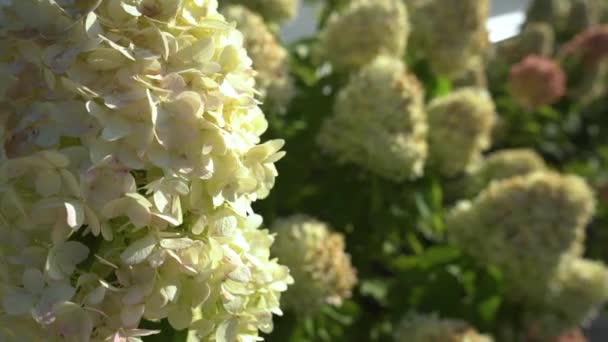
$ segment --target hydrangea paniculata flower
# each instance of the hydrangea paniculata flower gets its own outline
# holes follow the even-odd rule
[[[478,333],[474,328],[467,323],[463,321],[451,319],[441,319],[435,314],[428,314],[424,315],[418,314],[407,316],[401,320],[395,334],[395,342],[429,342],[433,341],[452,342],[494,342],[492,337]]]
[[[313,314],[326,304],[333,305],[341,305],[342,301],[351,296],[351,291],[357,281],[356,271],[351,264],[350,257],[345,251],[344,238],[341,234],[332,232],[326,224],[310,217],[303,215],[295,215],[280,219],[273,224],[273,230],[277,235],[276,242],[272,247],[273,255],[278,257],[279,261],[289,267],[296,283],[290,287],[283,297],[287,309],[302,314]]]
[[[267,105],[267,108],[279,111],[284,111],[294,92],[294,87],[288,71],[288,52],[280,44],[275,36],[268,28],[261,17],[242,6],[237,5],[223,7],[222,12],[226,17],[226,19],[236,21],[238,29],[243,33],[244,39],[244,45],[250,58],[252,59],[254,68],[257,73],[256,78],[256,89],[261,93],[262,99]]]
[[[515,100],[523,107],[530,110],[541,106],[553,104],[566,94],[566,75],[561,66],[551,59],[534,55],[530,55],[517,64],[512,66],[509,77],[509,88]]]
[[[546,170],[547,167],[542,157],[533,150],[521,148],[522,149],[507,149],[494,152],[485,157],[471,172],[468,176],[467,183],[467,193],[472,196],[477,194],[492,182],[507,179],[516,176],[525,175],[533,172]]]
[[[480,159],[483,151],[490,147],[492,131],[496,120],[495,107],[491,97],[487,90],[473,87],[459,89],[446,96],[434,99],[427,107],[429,126],[429,159],[441,173],[447,176],[453,176],[471,169]]]
[[[504,274],[509,296],[516,299],[529,299],[536,300],[544,295],[548,281],[556,271],[562,256],[567,255],[580,256],[583,251],[585,228],[593,215],[595,203],[593,193],[584,180],[576,176],[562,175],[548,171],[532,173],[493,182],[471,201],[461,201],[446,218],[446,225],[451,241],[482,262],[499,267]]]
[[[354,0],[340,13],[334,13],[328,20],[326,28],[321,32],[320,41],[314,52],[316,58],[330,62],[335,69],[355,69],[367,64],[380,54],[397,57],[401,57],[405,50],[410,29],[407,10],[401,0]]]
[[[406,72],[405,67],[400,60],[389,57],[378,57],[373,62],[361,69],[337,95],[333,116],[326,119],[317,138],[318,143],[322,150],[344,162],[354,163],[388,179],[399,181],[418,177],[422,175],[427,153],[427,125],[423,102],[423,90],[416,77]]]
[[[543,302],[534,310],[529,312],[525,318],[532,334],[539,340],[545,340],[556,337],[591,321],[596,317],[605,303],[608,299],[608,269],[603,263],[566,255],[561,261],[557,270],[548,283],[546,295]]]
[[[489,11],[489,0],[462,0],[455,2],[448,6],[441,0],[429,0],[416,5],[415,15],[411,15],[412,25],[412,50],[416,53],[418,49],[422,56],[429,61],[431,67],[436,73],[450,77],[458,73],[465,68],[471,57],[483,55],[488,45],[488,34],[485,26]]]
[[[298,3],[298,0],[221,0],[220,6],[229,5],[242,5],[257,13],[267,21],[272,24],[279,24],[291,20],[296,16]]]
[[[608,25],[599,25],[591,28],[579,34],[575,37],[562,48],[561,54],[566,58],[573,58],[580,61],[584,66],[590,69],[597,67],[600,63],[608,58]]]
[[[0,166],[0,231],[4,237],[0,244],[0,339],[36,341],[135,341],[155,331],[139,329],[141,320],[159,321],[165,319],[176,329],[188,329],[191,340],[256,341],[259,332],[272,330],[272,314],[280,314],[279,296],[292,281],[288,269],[269,257],[273,237],[265,230],[260,230],[261,218],[252,212],[251,203],[268,195],[277,174],[274,162],[281,158],[283,141],[259,141],[268,124],[254,98],[254,73],[240,33],[217,12],[217,0],[114,0],[92,1],[14,0],[0,5],[0,84],[2,159]]]

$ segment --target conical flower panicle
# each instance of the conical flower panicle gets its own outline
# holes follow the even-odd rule
[[[296,17],[297,12],[298,0],[220,0],[220,6],[229,5],[242,5],[257,13],[271,24],[280,24],[291,20]]]
[[[415,4],[412,16],[412,53],[418,53],[427,60],[435,73],[451,77],[455,76],[465,68],[471,57],[483,55],[488,45],[488,34],[485,26],[489,11],[489,0],[461,0],[446,6],[444,1],[438,0],[428,0]]]
[[[423,90],[417,79],[412,75],[406,72],[404,64],[399,60],[391,57],[378,57],[373,62],[361,69],[337,95],[333,115],[325,119],[316,141],[323,151],[337,158],[341,162],[353,163],[390,180],[399,181],[421,177],[427,154],[427,124],[423,104]]]
[[[533,150],[521,148],[522,149],[508,149],[496,151],[486,156],[467,177],[467,192],[468,196],[473,196],[477,194],[489,185],[492,181],[498,181],[539,171],[543,171],[548,168],[541,156]]]
[[[514,299],[530,299],[534,301],[543,296],[546,291],[548,282],[556,271],[562,256],[567,255],[580,256],[583,250],[585,227],[593,215],[595,202],[591,189],[581,178],[574,176],[566,176],[551,172],[536,172],[493,182],[471,201],[461,201],[447,217],[446,224],[450,240],[483,263],[496,266],[504,273],[508,296]]]
[[[269,257],[273,236],[259,228],[262,219],[251,211],[251,203],[268,195],[277,174],[274,163],[282,157],[283,140],[261,143],[260,137],[268,125],[254,98],[254,74],[239,32],[218,13],[216,0],[112,0],[81,2],[41,0],[18,0],[0,4],[0,84],[2,159],[0,170],[0,230],[4,237],[0,243],[0,340],[49,341],[78,341],[137,340],[156,331],[140,329],[142,320],[166,320],[176,329],[188,329],[191,340],[246,341],[257,339],[258,330],[271,331],[273,314],[280,314],[280,295],[292,281],[288,269]]]
[[[556,272],[550,281],[544,301],[537,310],[530,313],[526,317],[532,333],[539,340],[545,340],[577,328],[582,324],[586,324],[595,319],[608,299],[608,269],[603,263],[572,256],[567,256],[562,259]]]
[[[427,107],[429,126],[429,160],[436,167],[438,171],[447,176],[453,176],[471,169],[481,158],[481,153],[490,147],[492,131],[496,120],[495,107],[491,97],[487,90],[473,87],[459,89],[446,96],[434,99]]]
[[[410,30],[407,10],[401,0],[355,0],[350,2],[343,12],[334,14],[329,18],[325,29],[321,32],[318,45],[314,52],[316,60],[330,62],[333,67],[340,70],[347,69],[357,69],[369,63],[378,55],[385,55],[399,58],[404,54]]]
[[[277,235],[277,240],[272,248],[273,256],[278,257],[279,261],[288,266],[295,280],[294,284],[283,297],[286,308],[300,314],[314,314],[325,304],[340,306],[343,300],[350,297],[352,289],[357,282],[356,271],[351,264],[350,257],[345,251],[344,239],[342,235],[331,231],[325,223],[304,215],[294,215],[276,221],[273,226],[273,230]]]

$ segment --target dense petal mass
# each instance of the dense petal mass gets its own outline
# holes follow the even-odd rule
[[[492,182],[507,179],[516,176],[525,175],[533,172],[546,170],[547,166],[541,156],[533,150],[521,148],[522,149],[510,149],[500,150],[489,154],[476,166],[468,176],[467,183],[467,194],[473,196],[477,194]]]
[[[401,181],[422,176],[427,154],[427,125],[423,102],[423,91],[416,77],[406,72],[403,63],[398,59],[380,56],[376,58],[373,62],[361,69],[337,95],[333,116],[326,119],[317,138],[317,142],[322,150],[344,162],[354,163],[390,180]]]
[[[581,256],[586,226],[593,214],[595,202],[591,188],[578,176],[566,176],[548,171],[540,171],[493,182],[471,201],[461,201],[448,216],[446,224],[451,241],[485,263],[498,266],[504,274],[509,296],[536,300],[544,294],[549,280],[553,275],[563,255]]]
[[[480,88],[462,88],[445,96],[434,99],[427,107],[429,126],[429,159],[441,173],[447,176],[453,176],[471,169],[481,158],[481,153],[490,147],[492,131],[496,120],[495,107],[489,92]]]
[[[486,0],[464,0],[455,2],[450,6],[446,6],[444,1],[438,0],[419,1],[411,0],[414,14],[412,17],[412,51],[427,60],[435,73],[447,76],[453,76],[465,68],[471,57],[483,55],[484,51],[489,44],[487,31],[485,26],[489,11],[490,2]]]
[[[280,314],[279,295],[293,282],[288,269],[269,257],[273,236],[259,228],[263,220],[252,212],[251,203],[268,195],[278,173],[274,165],[283,155],[283,140],[260,142],[268,124],[254,97],[254,73],[240,33],[217,10],[217,0],[116,0],[88,1],[20,0],[0,3],[0,98],[2,119],[0,185],[0,279],[0,340],[49,341],[136,341],[157,331],[140,329],[141,322],[167,320],[176,330],[188,329],[191,340],[255,340],[259,331],[272,331],[272,314]]]
[[[282,23],[291,20],[296,16],[298,1],[296,0],[223,0],[220,5],[223,6],[224,4],[231,5],[242,5],[247,7],[251,10],[258,13],[261,16],[269,23]]]
[[[340,305],[344,299],[350,297],[352,289],[357,281],[355,269],[351,265],[350,256],[345,252],[344,239],[342,235],[331,231],[326,224],[304,215],[295,215],[290,217],[277,220],[273,226],[273,230],[277,235],[277,240],[272,249],[273,254],[278,257],[279,261],[289,266],[295,280],[295,285],[291,286],[287,293],[283,297],[287,308],[301,314],[313,314],[325,304]]]
[[[261,17],[242,6],[236,5],[223,7],[222,12],[228,20],[232,20],[237,23],[237,27],[243,34],[245,47],[249,55],[253,62],[253,66],[257,73],[256,78],[256,89],[261,93],[262,99],[267,105],[267,108],[278,111],[284,111],[291,98],[294,94],[294,87],[288,71],[288,52],[280,44],[275,36],[266,25]]]
[[[324,61],[329,61],[335,69],[355,69],[367,64],[380,54],[397,57],[401,56],[405,51],[410,29],[407,11],[401,0],[356,0],[350,2],[347,8],[341,13],[332,14],[328,21],[326,28],[321,32],[320,41],[315,52],[317,58]]]

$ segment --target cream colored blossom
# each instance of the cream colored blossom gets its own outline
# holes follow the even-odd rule
[[[507,294],[510,298],[535,300],[542,297],[546,291],[546,285],[556,270],[562,256],[567,255],[580,256],[583,251],[583,244],[585,229],[593,214],[595,201],[591,190],[584,180],[576,176],[566,176],[551,172],[541,171],[493,182],[471,201],[462,201],[451,211],[446,220],[446,226],[451,241],[482,262],[496,266],[504,273],[507,289]]]
[[[408,13],[401,0],[355,0],[350,2],[343,12],[333,14],[328,20],[326,28],[321,32],[318,45],[315,52],[317,60],[330,62],[334,68],[341,69],[358,68],[370,62],[377,56],[382,54],[399,58],[404,54],[409,33]]]
[[[427,60],[434,71],[439,74],[447,76],[452,76],[465,68],[471,57],[483,55],[488,45],[488,34],[485,26],[489,11],[489,0],[464,0],[455,2],[450,6],[446,6],[443,0],[429,0],[416,2],[414,13],[412,17],[412,50],[414,54],[418,54]]]
[[[252,11],[256,12],[268,22],[272,24],[281,23],[292,20],[296,16],[298,3],[298,0],[222,0],[220,5],[223,7],[225,5],[240,5],[248,7]]]
[[[423,90],[415,77],[407,72],[401,60],[389,57],[378,57],[373,62],[361,69],[337,95],[333,116],[326,119],[317,138],[317,142],[322,150],[343,162],[353,163],[363,167],[379,175],[395,181],[416,178],[422,175],[427,153],[427,128],[426,117],[423,106]]]
[[[413,314],[404,318],[399,324],[395,333],[395,341],[398,342],[462,342],[491,342],[495,340],[492,337],[480,334],[466,322],[452,319],[441,319],[435,314],[429,314],[425,315],[417,314]]]
[[[467,194],[474,196],[492,182],[507,179],[516,176],[525,175],[533,172],[546,170],[547,166],[541,156],[533,150],[520,148],[522,149],[507,149],[494,152],[486,156],[472,171],[468,176],[467,183]]]
[[[278,173],[273,164],[283,156],[281,140],[260,142],[268,124],[254,97],[254,72],[243,44],[243,36],[217,12],[217,0],[118,0],[86,1],[19,0],[0,5],[0,115],[2,147],[0,170],[0,270],[0,339],[31,341],[135,341],[154,332],[139,328],[142,320],[167,320],[176,329],[188,329],[191,340],[250,341],[258,339],[258,330],[272,331],[272,314],[280,314],[279,295],[292,281],[288,269],[269,257],[273,237],[260,228],[261,218],[252,212],[251,203],[268,195]]]
[[[275,36],[268,28],[261,17],[243,6],[236,5],[223,7],[222,12],[228,20],[237,22],[237,28],[243,33],[244,39],[244,45],[249,55],[253,62],[253,66],[257,72],[256,79],[256,88],[261,94],[262,99],[265,103],[267,108],[278,111],[284,111],[289,102],[294,94],[294,86],[288,70],[289,57],[286,49],[282,47]]]
[[[491,97],[487,90],[476,88],[462,88],[443,97],[437,98],[430,103],[427,108],[429,124],[429,159],[442,174],[452,176],[471,169],[480,160],[482,152],[490,147],[492,131],[496,120],[495,107]]]
[[[295,285],[291,286],[284,298],[285,304],[288,309],[303,314],[313,314],[326,304],[340,306],[342,301],[350,296],[356,281],[356,270],[352,267],[349,255],[345,252],[344,239],[342,235],[331,231],[325,223],[304,215],[295,215],[290,217],[277,220],[273,226],[273,230],[277,235],[277,240],[272,249],[272,254],[289,267],[295,280]]]
[[[543,337],[555,337],[564,332],[574,329],[582,324],[591,322],[599,313],[602,307],[608,299],[608,269],[603,263],[566,255],[561,261],[556,272],[550,280],[544,300],[537,311],[530,313],[526,318],[536,335]]]

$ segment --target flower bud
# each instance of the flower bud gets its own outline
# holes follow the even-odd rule
[[[323,151],[335,157],[341,162],[354,163],[388,179],[399,181],[418,177],[422,175],[427,152],[426,136],[427,126],[423,105],[423,90],[415,77],[405,71],[405,67],[400,60],[388,57],[378,57],[370,64],[361,69],[337,95],[333,116],[326,119],[317,138],[317,142]]]
[[[444,175],[453,176],[471,169],[480,160],[482,151],[490,147],[492,130],[496,120],[495,107],[490,95],[486,90],[478,88],[461,88],[446,96],[435,99],[427,107],[429,123],[429,157],[432,164]]]
[[[283,264],[288,265],[296,283],[286,292],[283,298],[286,307],[291,310],[300,314],[313,314],[326,304],[337,306],[341,305],[343,300],[350,297],[352,289],[357,282],[356,271],[351,264],[350,256],[345,252],[344,238],[341,234],[332,232],[326,224],[304,215],[293,215],[293,216],[277,220],[273,226],[273,230],[277,235],[277,239],[272,248],[272,252]]]

